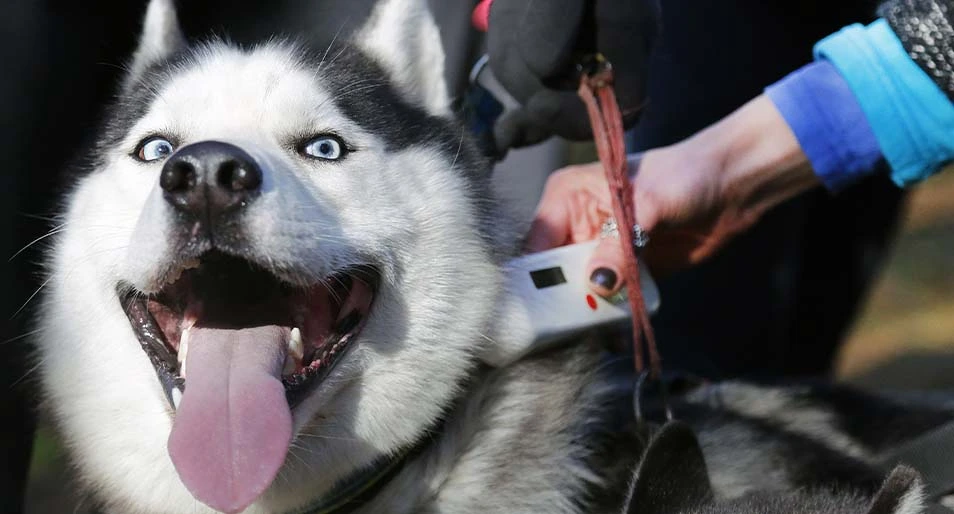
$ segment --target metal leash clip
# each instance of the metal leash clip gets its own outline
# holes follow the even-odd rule
[[[586,55],[577,63],[576,68],[578,76],[587,78],[594,87],[605,87],[612,84],[612,80],[613,68],[611,62],[600,53]]]
[[[669,398],[669,390],[667,382],[663,377],[653,378],[649,370],[643,370],[637,374],[633,391],[633,404],[634,414],[637,424],[642,425],[649,422],[645,407],[644,396],[651,393],[650,388],[654,384],[658,387],[664,413],[664,422],[668,422],[673,421],[674,417]]]

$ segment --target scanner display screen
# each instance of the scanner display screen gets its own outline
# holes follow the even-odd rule
[[[551,268],[541,269],[529,272],[536,289],[542,289],[566,283],[567,281],[561,267],[553,267]]]

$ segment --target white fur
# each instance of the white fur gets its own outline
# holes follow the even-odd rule
[[[78,183],[69,199],[64,233],[53,253],[48,294],[42,312],[41,375],[47,398],[87,485],[100,492],[113,512],[211,512],[193,499],[180,482],[165,449],[172,417],[152,368],[121,309],[114,287],[125,281],[146,292],[155,290],[175,255],[169,239],[171,218],[157,186],[161,163],[141,164],[129,156],[140,139],[155,131],[175,134],[184,144],[211,139],[234,142],[250,152],[264,168],[263,194],[252,204],[246,218],[253,253],[280,273],[317,280],[369,257],[384,270],[383,282],[370,318],[353,350],[321,387],[294,410],[296,440],[280,477],[248,513],[283,512],[319,496],[340,478],[376,457],[411,442],[440,414],[440,407],[457,392],[458,382],[469,373],[490,319],[500,275],[480,237],[461,173],[453,172],[450,157],[422,146],[386,153],[384,143],[336,110],[329,91],[282,48],[273,46],[249,53],[213,46],[198,58],[202,61],[167,84],[126,139],[105,156],[104,166]],[[436,34],[432,20],[417,8],[405,4],[404,32],[368,31],[374,40],[366,44],[390,70],[440,59],[426,38]],[[141,71],[153,59],[163,57],[181,33],[174,29],[175,15],[168,0],[152,0],[134,70]],[[337,164],[306,161],[282,145],[289,136],[333,130],[359,149]],[[398,77],[404,88],[425,88],[418,94],[435,113],[447,102],[442,81],[427,73],[416,78]],[[413,51],[431,48],[422,60],[384,49],[385,38],[410,37],[409,45],[390,44]],[[394,14],[399,2],[390,1],[376,11],[376,26],[387,27],[382,18]]]
[[[795,389],[760,387],[740,382],[725,382],[708,389],[702,389],[694,396],[698,400],[706,399],[717,402],[719,406],[740,414],[759,419],[769,419],[780,427],[819,442],[839,452],[866,462],[873,462],[874,458],[868,451],[837,427],[834,414],[820,405],[799,403],[796,398],[799,391]]]
[[[917,482],[904,494],[898,504],[894,514],[919,514],[925,512],[925,496],[923,483]]]
[[[148,5],[138,46],[133,58],[130,68],[131,76],[140,76],[151,63],[167,57],[172,53],[186,44],[186,40],[180,28],[173,0],[151,0]]]
[[[445,62],[439,30],[428,9],[425,0],[382,0],[375,8],[369,22],[359,34],[358,41],[363,50],[379,60],[388,70],[403,93],[434,115],[443,116],[450,115],[450,102],[444,78]]]

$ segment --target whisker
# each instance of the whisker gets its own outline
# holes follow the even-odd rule
[[[14,320],[42,290],[55,278],[51,276],[44,281],[30,296],[16,311],[8,320]]]
[[[316,75],[321,69],[329,52],[337,40],[341,32],[350,19],[349,15],[341,24],[329,44],[326,48],[318,65],[316,68]]]
[[[66,230],[65,224],[55,227],[45,234],[35,239],[23,247],[11,256],[8,260],[9,263],[14,260],[18,256],[31,247],[41,241],[57,234],[61,233]]]
[[[8,388],[14,388],[26,379],[36,371],[43,364],[44,360],[42,359],[32,366],[18,379],[9,385]]]
[[[454,158],[452,162],[450,167],[453,169],[460,155],[462,149],[462,145],[464,140],[466,127],[462,126],[461,129],[461,135],[459,141],[458,147]]]
[[[356,442],[361,441],[357,438],[353,438],[333,436],[309,433],[303,433],[298,434],[298,437],[310,438],[315,439],[332,440],[336,440],[352,442]]]
[[[17,212],[17,215],[22,217],[44,221],[51,222],[61,221],[60,216],[50,215],[44,215],[34,214],[23,212]],[[67,224],[67,222],[64,222],[63,225]]]
[[[14,337],[12,337],[4,341],[0,342],[0,345],[4,345],[26,338],[34,335],[41,332],[43,330],[38,328],[24,333]]]
[[[80,265],[84,264],[93,257],[102,253],[124,250],[129,245],[123,245],[118,247],[105,248],[98,251],[85,254],[83,259],[76,261],[65,274],[68,278]],[[50,282],[55,278],[55,275],[50,275],[8,319],[13,320],[27,308],[27,307]]]

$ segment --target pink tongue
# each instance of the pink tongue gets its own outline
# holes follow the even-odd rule
[[[236,330],[193,327],[188,341],[186,388],[175,418],[168,444],[169,454],[182,481],[195,498],[217,510],[228,513],[240,512],[258,498],[272,482],[285,459],[292,434],[292,420],[281,379],[289,331],[276,325]]]

